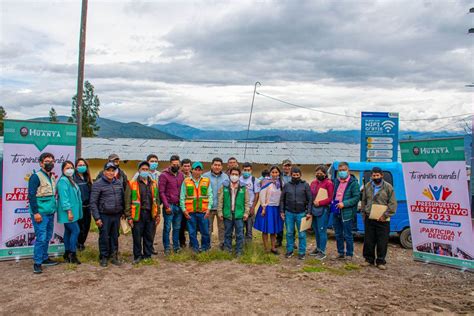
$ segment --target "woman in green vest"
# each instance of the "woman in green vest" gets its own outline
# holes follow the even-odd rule
[[[74,171],[75,173],[74,164],[70,161],[65,161],[62,165],[62,175],[58,182],[58,218],[58,223],[64,224],[64,248],[65,246],[64,260],[70,263],[81,264],[76,255],[77,243],[80,230],[78,222],[83,216],[82,202],[80,190],[78,186],[73,179]]]
[[[232,236],[235,229],[236,243],[236,255],[241,257],[244,237],[244,223],[247,219],[249,214],[249,196],[245,185],[241,185],[240,180],[240,176],[241,172],[239,168],[234,167],[230,169],[230,185],[225,185],[218,191],[218,207],[217,209],[218,215],[224,222],[225,233],[224,238],[224,250],[232,253]]]

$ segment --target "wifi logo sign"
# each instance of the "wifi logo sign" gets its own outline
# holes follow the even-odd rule
[[[381,124],[384,129],[387,133],[391,132],[391,130],[395,127],[395,123],[393,121],[387,120],[385,122],[384,120]]]

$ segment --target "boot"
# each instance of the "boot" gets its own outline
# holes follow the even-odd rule
[[[64,254],[63,253],[63,258],[65,263],[69,263],[71,262],[70,259],[70,251],[66,250]]]
[[[81,263],[77,257],[76,252],[71,252],[70,255],[70,262],[74,264],[81,264]]]
[[[111,262],[113,265],[120,266],[121,264],[121,263],[118,258],[118,254],[116,253],[112,255]]]

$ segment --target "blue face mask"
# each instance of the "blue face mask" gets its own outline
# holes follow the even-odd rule
[[[144,178],[145,179],[149,177],[150,173],[147,171],[140,171],[140,174],[139,172],[140,177]]]
[[[243,178],[247,179],[248,178],[252,175],[251,174],[250,172],[243,172],[242,174]]]
[[[158,162],[153,162],[151,163],[150,164],[150,169],[153,171],[157,169],[158,167]]]
[[[338,171],[338,176],[339,178],[345,180],[343,179],[347,179],[348,175],[348,171]]]
[[[82,174],[86,172],[87,170],[87,166],[84,165],[82,166],[77,167],[77,171]]]

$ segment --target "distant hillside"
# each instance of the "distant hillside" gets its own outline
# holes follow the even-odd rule
[[[290,130],[270,129],[268,130],[262,130],[250,131],[249,136],[249,140],[272,141],[297,141],[328,142],[360,143],[360,130],[352,130],[338,131],[330,130],[326,132],[317,132],[309,130]],[[199,129],[186,125],[175,123],[170,123],[162,125],[158,124],[151,126],[157,129],[180,137],[189,140],[245,140],[247,136],[247,131],[242,130],[238,131],[206,130]],[[400,139],[406,139],[410,138],[415,139],[421,138],[457,136],[460,133],[436,132],[424,132],[402,131],[400,134]]]
[[[97,122],[101,129],[98,132],[98,137],[105,138],[133,138],[156,139],[182,139],[179,137],[159,130],[136,122],[124,123],[108,119],[103,118],[99,118]],[[68,118],[67,116],[58,116],[58,120],[61,122],[67,122]],[[49,121],[49,117],[41,117],[39,118],[31,119],[34,120]]]

